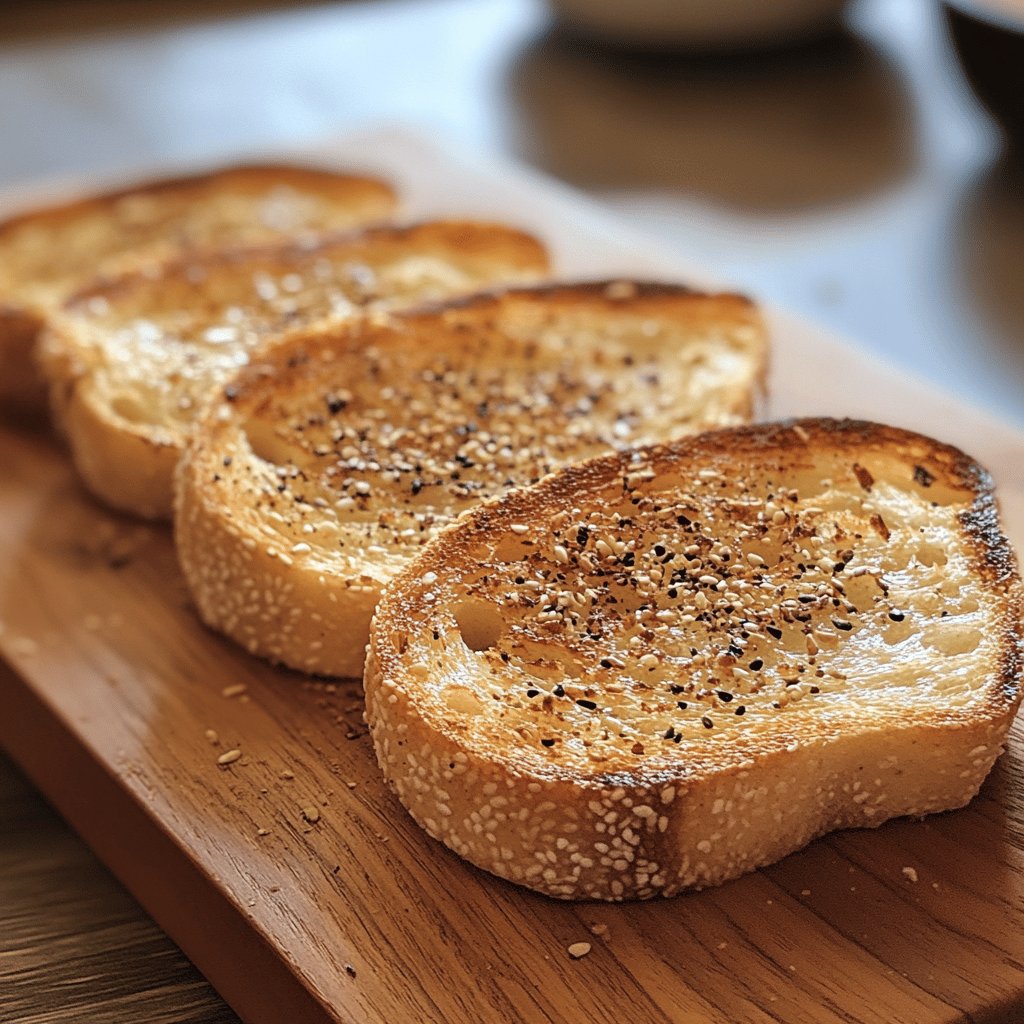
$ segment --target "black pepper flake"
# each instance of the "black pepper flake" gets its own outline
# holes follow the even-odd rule
[[[683,737],[681,733],[676,733],[672,738],[674,743],[680,743]]]
[[[561,684],[557,684],[554,688],[553,692],[555,696],[560,697],[565,697],[565,692],[564,688]]]
[[[705,715],[701,719],[702,725],[707,729],[711,730],[714,726],[713,720],[709,716]]]
[[[328,395],[325,399],[326,406],[331,414],[335,414],[345,409],[348,404],[348,400],[337,397],[339,396]]]
[[[821,692],[819,686],[812,686],[808,689],[810,694],[817,694]]]
[[[923,487],[930,487],[935,480],[935,476],[924,467],[919,465],[915,465],[913,473],[913,478],[916,483]]]
[[[417,478],[412,481],[410,489],[412,494],[415,495],[419,494],[424,485],[422,479]]]
[[[852,623],[846,620],[836,619],[832,619],[832,624],[838,629],[842,631],[848,631],[852,630]]]
[[[355,978],[357,974],[356,970],[351,963],[346,963],[344,967],[346,974],[350,977]]]
[[[741,716],[745,714],[746,710],[745,706],[741,704],[736,707],[734,712],[737,716]]]
[[[688,707],[687,701],[677,701],[677,707],[682,710],[686,710]]]
[[[685,515],[677,515],[676,520],[677,524],[685,527],[690,526],[692,521]]]
[[[766,632],[772,637],[777,640],[782,639],[782,630],[775,626],[770,625],[766,627]]]
[[[579,706],[588,710],[597,710],[597,704],[592,700],[580,698],[574,702]]]
[[[716,696],[724,703],[728,703],[732,701],[734,695],[727,691],[721,690],[716,691]]]
[[[748,667],[753,671],[760,671],[763,667],[764,663],[762,658],[756,658],[750,662]]]
[[[905,618],[905,614],[902,612],[893,610],[895,611],[889,611],[888,615],[889,619],[894,622],[902,622]]]
[[[230,467],[233,460],[231,456],[225,456],[222,461],[223,467]]]
[[[541,745],[549,748],[553,746],[556,741],[552,738],[545,738],[540,740]]]
[[[540,691],[536,689],[531,688],[526,691],[527,697],[532,699],[539,695]]]
[[[664,739],[672,739],[675,734],[675,729],[670,725],[664,734]]]
[[[576,536],[576,541],[579,546],[585,546],[589,538],[589,529],[585,526],[581,526],[578,530]]]
[[[671,684],[669,688],[672,694],[677,695],[684,692],[685,688],[682,684]]]
[[[602,658],[599,662],[600,667],[606,669],[610,669],[613,667],[611,662],[606,658]]]

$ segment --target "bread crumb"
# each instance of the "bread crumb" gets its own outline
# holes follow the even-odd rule
[[[917,883],[919,879],[917,871],[912,866],[904,866],[902,869],[902,875],[912,883]]]
[[[291,780],[295,778],[294,773],[288,769],[283,769],[279,774],[279,778],[286,780]]]
[[[264,828],[260,828],[257,832],[257,836],[266,836],[270,834],[271,830]]]
[[[320,819],[320,812],[313,806],[303,807],[301,814],[304,820],[311,824],[317,823]]]
[[[801,895],[806,897],[811,895],[811,890],[809,889],[802,889],[801,891]]]
[[[215,746],[219,744],[219,735],[214,729],[206,729],[204,734],[207,741],[211,744]]]
[[[227,698],[232,698],[244,694],[247,690],[247,686],[244,684],[234,684],[223,688],[221,692],[222,697]]]
[[[224,766],[232,764],[242,756],[240,749],[234,748],[221,754],[217,759],[218,764]]]
[[[595,922],[590,925],[591,933],[597,936],[605,936],[608,932],[608,928],[607,924],[600,922]]]
[[[572,959],[579,959],[586,956],[591,952],[592,948],[590,943],[581,941],[573,943],[567,947],[567,952]]]
[[[31,638],[24,636],[13,638],[11,648],[14,654],[18,656],[30,657],[38,653],[38,644]]]

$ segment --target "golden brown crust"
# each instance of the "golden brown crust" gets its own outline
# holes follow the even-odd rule
[[[382,768],[413,816],[433,835],[482,867],[560,898],[640,898],[720,882],[785,854],[826,831],[959,806],[971,798],[999,753],[1020,699],[1023,590],[1013,554],[996,518],[991,479],[965,454],[916,434],[863,422],[802,420],[735,429],[578,464],[466,514],[393,581],[375,612],[366,677],[367,713]],[[696,544],[706,520],[728,550],[725,566],[707,559],[722,547],[701,546],[702,567],[673,569],[675,595],[649,583],[661,560],[642,554],[654,535],[673,566],[684,535]],[[620,634],[606,564],[641,587],[649,616]],[[635,555],[594,554],[595,532],[616,505],[635,508],[636,525],[601,535],[603,543],[635,536]],[[553,569],[561,571],[568,602],[537,594],[540,614],[518,600]],[[678,529],[658,509],[692,507],[693,521]],[[788,487],[816,488],[820,497],[789,504]],[[576,615],[571,596],[586,587],[595,600]],[[761,557],[781,543],[791,551],[776,563]],[[619,659],[602,670],[593,666],[601,654]]]
[[[52,319],[40,347],[55,416],[67,433],[78,469],[91,491],[112,507],[148,518],[171,518],[174,470],[194,418],[214,388],[246,361],[249,351],[299,327],[307,329],[337,322],[364,311],[396,308],[428,298],[455,294],[492,283],[537,279],[548,271],[547,253],[540,241],[515,228],[489,222],[435,221],[405,226],[384,225],[364,230],[332,233],[311,244],[265,244],[178,259],[153,271],[136,271],[80,291]]]
[[[506,289],[373,321],[293,336],[259,356],[225,388],[225,402],[209,409],[188,450],[178,479],[176,533],[184,570],[203,620],[265,657],[314,673],[347,675],[361,672],[366,633],[355,643],[332,627],[353,603],[362,630],[381,587],[438,529],[481,498],[538,478],[554,466],[646,437],[671,437],[715,423],[737,422],[748,414],[763,374],[765,338],[758,312],[746,301],[670,287],[645,288],[620,282]],[[200,539],[229,531],[231,542]],[[270,563],[252,552],[276,551]],[[229,519],[230,528],[203,522]]]
[[[310,189],[345,199],[360,195],[382,204],[382,212],[396,203],[396,196],[393,188],[382,180],[307,166],[287,164],[261,163],[230,165],[204,173],[152,179],[105,192],[18,213],[0,222],[0,245],[11,234],[29,224],[68,221],[84,213],[109,208],[123,199],[140,195],[154,196],[195,193],[198,197],[205,190],[227,186],[258,189],[283,183],[301,189]]]
[[[394,208],[396,200],[392,186],[376,179],[293,165],[254,164],[226,167],[203,174],[157,180],[18,214],[0,223],[0,382],[0,400],[36,407],[44,392],[31,358],[37,335],[50,311],[72,292],[94,278],[153,261],[190,248],[206,248],[384,219]],[[263,203],[282,187],[317,207],[310,222],[290,223],[279,195],[276,208],[262,207],[265,216],[238,217],[237,210],[220,223],[212,212],[215,206],[227,212],[230,198]],[[211,211],[207,223],[194,215],[197,208]],[[24,329],[29,319],[37,322],[36,335]]]

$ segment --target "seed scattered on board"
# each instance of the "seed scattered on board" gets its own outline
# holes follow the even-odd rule
[[[244,684],[233,684],[223,688],[221,692],[222,697],[227,698],[233,698],[246,693],[248,687]]]
[[[222,753],[217,760],[219,765],[224,766],[232,764],[242,756],[240,749],[235,748]]]
[[[573,959],[580,959],[588,955],[591,951],[592,947],[590,943],[581,941],[570,944],[567,949],[569,956]]]
[[[902,873],[905,878],[912,883],[917,883],[919,879],[916,869],[910,866],[906,866],[902,868]]]

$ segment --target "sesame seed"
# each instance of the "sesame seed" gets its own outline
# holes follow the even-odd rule
[[[590,942],[581,941],[570,944],[566,949],[570,957],[575,960],[580,959],[588,955],[592,949]]]
[[[222,753],[217,759],[217,764],[224,766],[229,765],[237,761],[241,758],[242,754],[239,749],[235,748]]]

